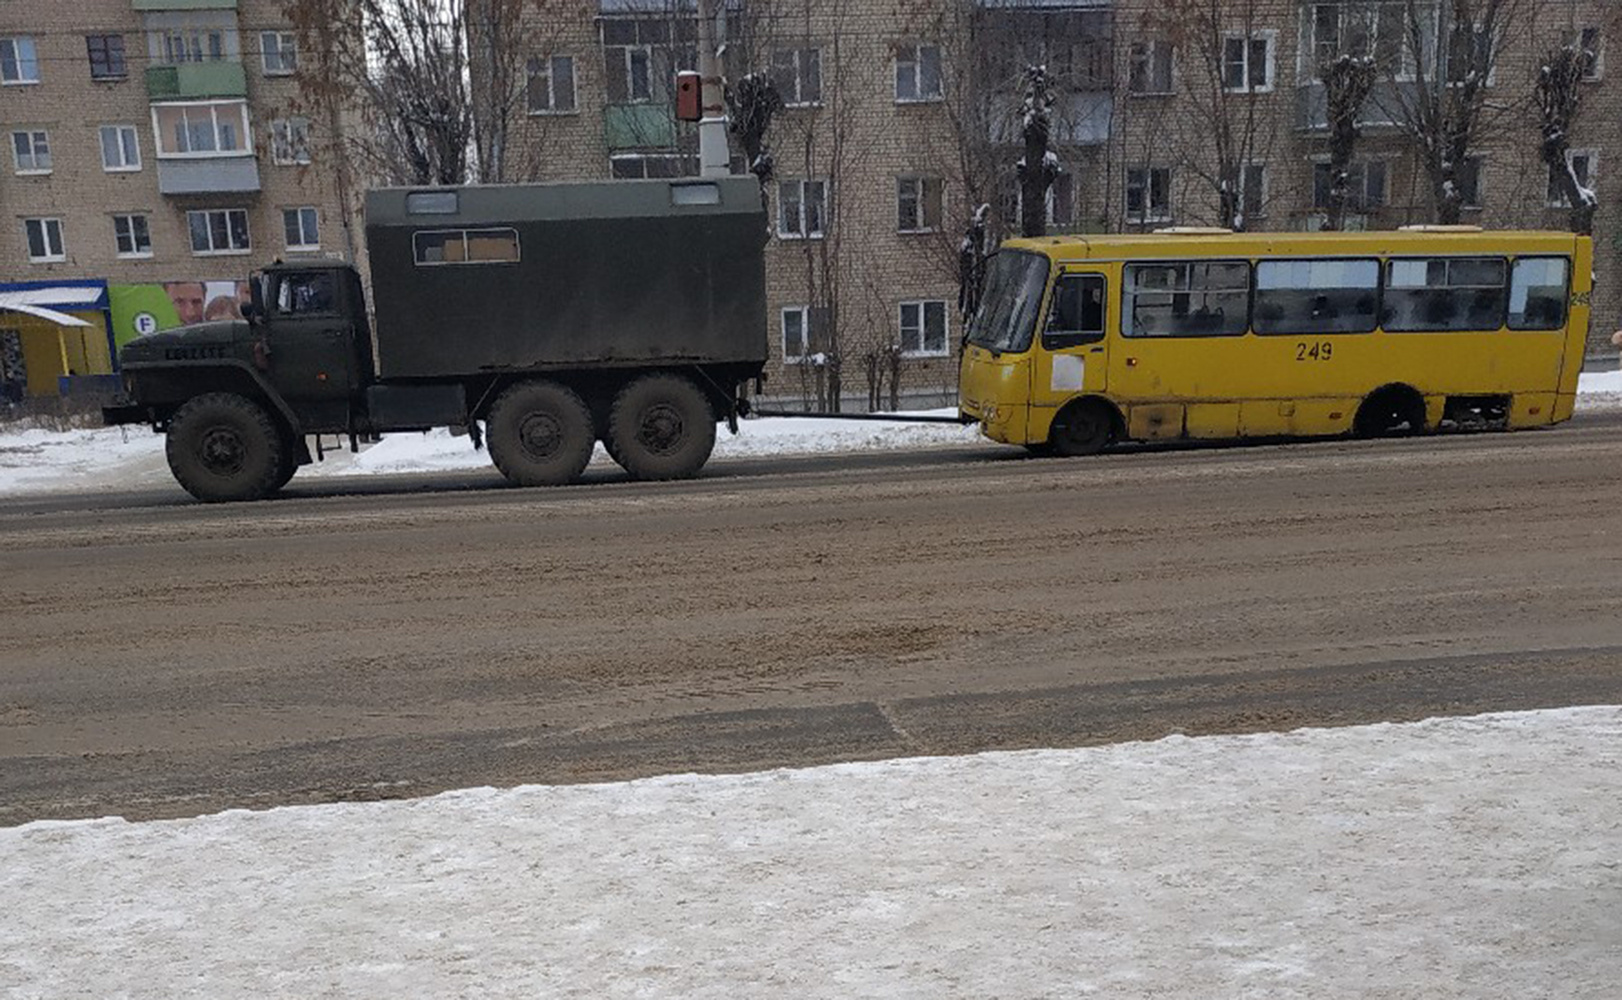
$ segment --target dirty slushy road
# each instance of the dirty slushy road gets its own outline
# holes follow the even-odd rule
[[[740,771],[786,765],[1422,718],[1428,715],[1622,701],[1622,414],[1586,414],[1562,428],[1539,432],[1121,453],[1085,461],[1041,460],[992,445],[879,455],[717,462],[700,481],[672,484],[595,483],[556,491],[498,488],[495,474],[299,482],[276,502],[204,507],[173,490],[0,502],[0,826],[42,818],[179,816],[228,808],[424,794],[469,785],[605,780],[676,771]]]

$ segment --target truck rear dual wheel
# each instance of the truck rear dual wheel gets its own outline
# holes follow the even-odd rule
[[[487,443],[495,466],[512,482],[521,486],[561,485],[577,480],[589,461],[595,441],[593,420],[582,398],[569,387],[552,381],[536,380],[517,383],[501,393],[489,410],[487,421]]]
[[[177,482],[197,499],[209,502],[259,499],[276,491],[290,475],[284,435],[261,405],[240,395],[222,392],[200,395],[183,404],[170,418],[166,438],[166,457]]]
[[[716,434],[716,417],[708,399],[692,381],[679,375],[659,374],[640,377],[621,390],[611,408],[605,445],[611,457],[637,480],[667,480],[691,477],[700,470],[713,450]]]

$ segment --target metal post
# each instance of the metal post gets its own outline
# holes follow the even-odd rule
[[[702,117],[699,123],[700,176],[709,177],[726,176],[731,172],[726,132],[726,113],[717,27],[724,0],[699,0],[698,43],[699,72],[701,76]]]

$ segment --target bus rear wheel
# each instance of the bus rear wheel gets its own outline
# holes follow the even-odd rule
[[[1113,416],[1104,405],[1096,401],[1089,400],[1069,405],[1057,415],[1050,431],[1047,447],[1054,454],[1069,457],[1092,455],[1101,451],[1114,439],[1115,425]]]
[[[1371,393],[1360,406],[1353,422],[1354,433],[1359,437],[1369,438],[1398,436],[1423,432],[1426,428],[1426,407],[1422,396],[1411,387],[1404,385],[1393,385],[1380,388]]]

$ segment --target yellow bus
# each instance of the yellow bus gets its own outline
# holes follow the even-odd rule
[[[1592,284],[1592,241],[1566,232],[1486,232],[1472,227],[1412,227],[1399,231],[1356,233],[1231,233],[1221,230],[1169,230],[1151,234],[1050,237],[1008,241],[991,260],[981,305],[967,326],[960,376],[960,410],[993,440],[1071,455],[1094,453],[1114,441],[1425,432],[1446,426],[1520,428],[1556,423],[1571,417],[1585,344]]]

